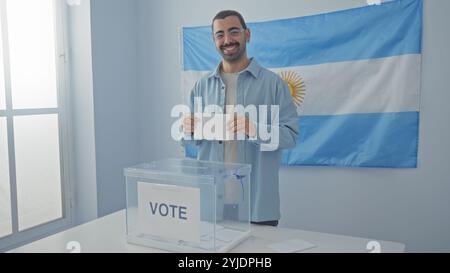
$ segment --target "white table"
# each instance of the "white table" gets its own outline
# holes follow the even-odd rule
[[[67,230],[10,251],[15,253],[30,252],[70,252],[67,248],[69,242],[78,242],[80,247],[81,252],[165,252],[161,250],[134,245],[126,243],[125,232],[125,211],[123,210]],[[267,246],[274,243],[292,239],[301,239],[310,242],[317,246],[301,252],[370,252],[367,248],[367,244],[374,239],[369,239],[315,232],[286,228],[252,225],[251,236],[245,241],[230,252],[273,252],[275,251]],[[404,252],[405,247],[404,244],[393,242],[376,240],[379,244],[381,248],[381,252]]]

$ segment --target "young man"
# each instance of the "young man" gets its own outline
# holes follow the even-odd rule
[[[245,140],[217,141],[198,140],[194,142],[198,147],[198,159],[202,160],[219,161],[251,164],[251,222],[259,224],[277,226],[280,215],[279,180],[278,176],[281,157],[281,150],[294,147],[299,132],[297,113],[287,86],[278,75],[262,67],[252,58],[247,58],[246,45],[250,40],[252,34],[247,27],[243,18],[237,11],[226,10],[218,13],[212,21],[213,41],[218,52],[222,57],[222,61],[212,73],[199,80],[191,92],[190,105],[192,111],[195,98],[202,98],[202,107],[212,104],[220,106],[225,113],[235,113],[233,107],[228,106],[241,105],[245,107],[249,105],[262,106],[278,106],[277,123],[273,123],[273,117],[258,117],[258,120],[252,120],[246,115],[237,114],[234,119],[228,122],[226,129],[235,134],[245,133]],[[258,129],[262,126],[269,131],[276,132],[274,149],[273,143],[270,149],[263,146],[269,144],[258,136]],[[193,134],[195,126],[199,121],[191,115],[184,117],[183,128],[185,134]],[[183,143],[190,142],[183,139]]]

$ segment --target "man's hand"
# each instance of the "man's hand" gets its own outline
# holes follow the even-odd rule
[[[182,129],[184,133],[189,135],[194,133],[194,129],[196,125],[199,121],[199,119],[195,117],[195,116],[191,114],[188,114],[184,116],[183,120]]]
[[[244,116],[235,116],[234,119],[230,120],[227,124],[227,130],[228,130],[233,133],[245,133],[248,137],[253,138],[256,136],[256,128],[255,124],[246,117]]]

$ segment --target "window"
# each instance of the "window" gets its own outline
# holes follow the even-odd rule
[[[6,108],[6,102],[5,85],[4,70],[4,66],[3,53],[4,55],[3,47],[2,28],[2,23],[0,19],[0,111],[5,110]]]
[[[9,178],[8,148],[7,144],[6,123],[6,117],[0,117],[0,237],[5,236],[12,233],[11,210],[11,206]]]
[[[65,103],[66,84],[65,79],[65,64],[63,25],[63,12],[64,6],[60,0],[0,0],[0,251],[68,226],[71,222],[70,199],[67,172],[67,141]]]

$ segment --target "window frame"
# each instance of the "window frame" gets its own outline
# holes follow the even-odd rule
[[[68,58],[68,37],[67,33],[68,27],[68,13],[66,1],[53,0],[56,44],[55,47],[56,51],[57,95],[57,100],[58,104],[57,108],[19,109],[13,109],[12,105],[11,86],[9,55],[9,42],[7,36],[8,29],[6,15],[6,0],[0,0],[0,9],[1,31],[3,35],[3,48],[4,64],[0,64],[4,66],[6,98],[6,110],[0,110],[0,117],[6,117],[7,129],[10,184],[10,196],[12,228],[12,233],[0,238],[0,251],[5,251],[33,241],[37,239],[45,237],[73,226],[74,221],[73,202],[73,187],[71,184],[71,169],[70,154],[71,148],[70,143],[72,143],[70,136],[70,103],[69,99],[70,81],[70,74]],[[14,142],[14,117],[26,115],[42,115],[45,114],[57,114],[58,116],[61,187],[62,211],[62,217],[30,228],[19,231],[18,221],[17,198],[17,191]]]

